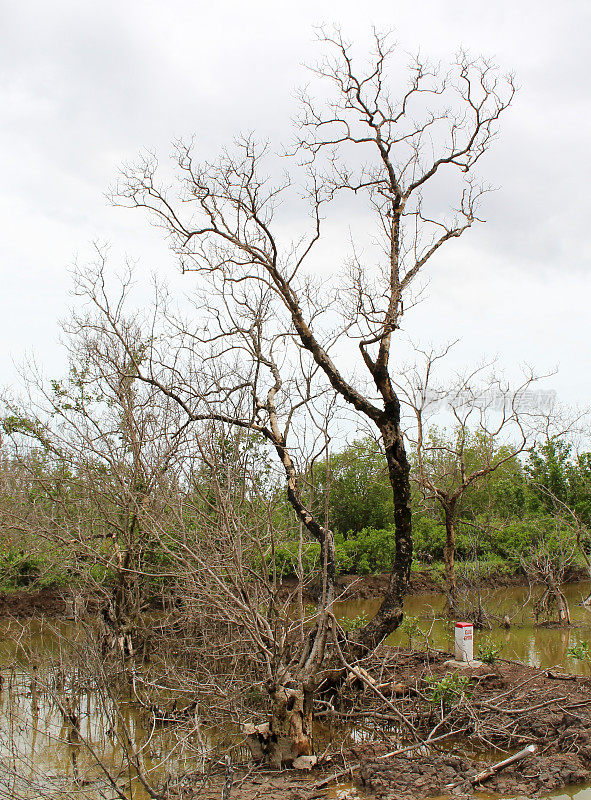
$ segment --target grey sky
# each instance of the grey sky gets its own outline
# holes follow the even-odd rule
[[[447,247],[430,267],[427,299],[407,319],[410,336],[437,342],[463,337],[455,356],[461,363],[496,354],[508,366],[527,361],[542,370],[558,364],[561,372],[551,382],[565,401],[591,402],[591,383],[588,352],[591,285],[589,215],[591,116],[588,85],[591,63],[589,44],[591,5],[588,0],[448,3],[438,0],[358,1],[281,3],[261,0],[223,2],[127,0],[28,2],[1,1],[0,96],[3,123],[0,130],[2,236],[0,242],[0,386],[14,381],[14,363],[32,350],[50,375],[63,371],[57,322],[70,304],[68,268],[76,257],[86,259],[93,238],[112,242],[114,261],[125,253],[140,259],[141,275],[156,270],[172,278],[175,266],[160,235],[137,213],[109,207],[103,196],[119,165],[146,146],[166,156],[171,138],[195,133],[202,153],[210,157],[239,130],[254,130],[264,137],[286,140],[295,106],[292,90],[310,79],[300,65],[320,56],[312,25],[338,22],[347,36],[364,42],[372,26],[394,29],[401,47],[444,59],[461,46],[493,57],[503,68],[514,70],[521,89],[480,172],[500,189],[485,200],[484,215],[489,221]]]

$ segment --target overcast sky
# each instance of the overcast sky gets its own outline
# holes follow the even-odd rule
[[[313,25],[338,22],[347,36],[363,43],[372,27],[393,29],[401,47],[445,60],[460,46],[493,57],[502,68],[515,71],[521,90],[502,123],[500,136],[479,171],[499,189],[487,198],[484,209],[487,222],[448,247],[430,267],[428,297],[407,321],[409,335],[433,343],[463,338],[455,357],[466,362],[496,355],[508,367],[527,361],[542,371],[557,365],[561,371],[550,382],[565,402],[591,403],[589,355],[591,277],[589,244],[591,111],[589,100],[591,5],[588,0],[504,0],[464,3],[419,0],[298,2],[170,0],[31,1],[0,0],[0,109],[1,208],[0,387],[15,382],[15,364],[32,351],[50,376],[64,371],[57,324],[71,303],[69,270],[75,258],[88,259],[92,240],[110,241],[115,261],[127,254],[140,260],[140,274],[174,275],[175,265],[160,235],[138,213],[110,207],[103,196],[121,163],[132,159],[144,146],[166,155],[172,138],[195,133],[201,151],[210,157],[238,131],[253,130],[273,140],[287,139],[295,105],[293,90],[310,79],[301,65],[319,58]]]

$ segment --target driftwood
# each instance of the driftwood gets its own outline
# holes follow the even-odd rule
[[[552,670],[548,670],[547,673],[548,678],[552,679],[565,680],[577,680],[577,677],[578,676],[566,673],[556,672]]]
[[[375,760],[381,760],[410,752],[459,734],[465,732],[468,728],[462,728],[458,730],[453,730],[436,737],[429,737],[425,740],[406,746],[385,754],[378,756]],[[361,767],[361,762],[345,768],[334,773],[328,777],[316,782],[312,788],[316,790],[324,788],[334,781],[346,776],[351,775]]]
[[[524,759],[536,753],[538,748],[534,745],[529,745],[519,752],[489,767],[470,779],[471,785],[476,785],[485,781],[492,777],[499,772],[507,767]],[[448,785],[444,788],[454,788],[459,784],[453,783]]]

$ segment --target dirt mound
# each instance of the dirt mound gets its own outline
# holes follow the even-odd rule
[[[12,616],[16,617],[47,616],[57,617],[65,614],[66,603],[63,591],[52,588],[46,588],[35,591],[14,591],[4,594],[0,594],[0,617]]]
[[[454,755],[439,755],[391,758],[387,761],[376,760],[379,753],[374,756],[361,752],[357,754],[362,762],[360,777],[362,785],[380,800],[419,800],[435,795],[448,795],[460,798],[471,798],[477,790],[513,796],[524,795],[531,797],[585,781],[591,777],[589,755],[571,753],[563,755],[533,757],[526,761],[507,768],[481,786],[473,786],[471,781],[483,768],[482,762],[477,762]]]
[[[383,761],[375,760],[380,754],[381,748],[373,747],[374,753],[370,754],[365,749],[356,753],[363,765],[360,771],[361,782],[365,789],[369,789],[378,800],[410,800],[444,793],[447,785],[457,786],[453,793],[466,796],[471,793],[472,787],[466,776],[472,764],[457,756],[435,756],[409,757],[399,756]]]

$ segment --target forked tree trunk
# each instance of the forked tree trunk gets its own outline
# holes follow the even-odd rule
[[[552,601],[556,602],[556,611],[558,619],[558,623],[566,627],[571,624],[570,612],[568,602],[559,585],[553,578],[545,578],[546,589],[542,597],[535,605],[534,608],[537,622],[541,613],[545,612],[547,619],[551,616]]]
[[[270,687],[271,709],[268,722],[257,726],[250,724],[244,726],[248,745],[255,760],[264,760],[279,768],[283,764],[291,764],[298,757],[312,755],[312,731],[313,695],[317,675],[324,660],[326,644],[335,595],[336,566],[334,537],[330,528],[321,525],[303,502],[299,489],[297,472],[283,441],[277,436],[269,436],[282,460],[286,474],[288,498],[300,521],[319,543],[321,552],[321,589],[317,604],[316,625],[306,636],[299,662],[292,681]]]

